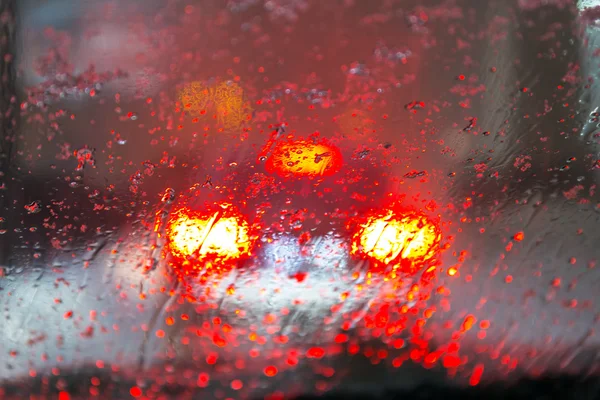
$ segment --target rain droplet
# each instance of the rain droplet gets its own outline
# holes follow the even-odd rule
[[[406,173],[403,178],[407,178],[411,179],[419,177],[426,175],[426,171],[413,171]]]
[[[175,190],[172,188],[167,188],[163,194],[163,195],[161,199],[162,202],[169,203],[173,202],[175,198]]]
[[[472,118],[469,122],[469,123],[464,129],[463,127],[463,131],[468,132],[472,130],[477,124],[477,118]]]
[[[33,214],[37,213],[41,211],[41,201],[37,200],[36,200],[27,205],[24,206],[24,207],[28,212],[28,214]]]

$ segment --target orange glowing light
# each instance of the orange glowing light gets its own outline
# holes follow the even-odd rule
[[[334,146],[323,141],[317,143],[307,140],[294,140],[296,141],[281,142],[275,146],[272,153],[266,162],[266,168],[270,171],[286,176],[292,175],[297,176],[324,176],[333,174],[339,170],[342,163],[342,159],[340,151]]]
[[[168,249],[173,256],[189,265],[189,261],[211,261],[222,262],[234,260],[249,255],[252,247],[253,239],[251,241],[250,226],[236,208],[229,204],[222,204],[207,212],[192,211],[186,208],[182,208],[174,212],[168,222],[166,230]],[[197,264],[192,263],[194,269],[198,268]]]
[[[425,262],[431,260],[434,256],[441,240],[441,232],[438,226],[423,214],[413,211],[397,214],[393,211],[388,210],[381,212],[372,212],[360,221],[357,229],[353,236],[351,251],[353,255],[365,257],[373,260],[378,264],[389,265],[404,272],[414,273],[423,266]]]
[[[205,117],[213,114],[219,124],[226,130],[232,130],[239,127],[252,118],[252,108],[246,97],[243,89],[237,83],[230,81],[222,82],[216,85],[211,86],[207,86],[198,81],[194,81],[185,85],[178,94],[183,110],[198,118]]]

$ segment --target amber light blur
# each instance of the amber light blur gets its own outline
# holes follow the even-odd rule
[[[430,220],[426,215],[413,211],[399,213],[389,210],[379,212],[372,212],[358,221],[357,228],[353,236],[351,251],[353,255],[367,258],[372,260],[379,265],[392,266],[394,270],[399,270],[408,273],[414,273],[423,267],[426,262],[432,259],[435,255],[441,239],[441,232],[437,224]]]
[[[237,128],[241,125],[250,120],[252,116],[252,108],[247,100],[243,89],[237,83],[230,81],[222,82],[216,85],[208,86],[199,81],[195,81],[185,85],[179,92],[179,99],[184,110],[197,118],[208,116],[209,111],[216,111],[215,117],[217,121],[225,130],[229,130]]]
[[[179,209],[172,214],[166,228],[166,233],[168,249],[172,255],[180,261],[181,266],[188,266],[194,270],[208,267],[193,261],[216,262],[223,263],[241,258],[250,254],[252,243],[249,224],[235,207],[230,204],[221,204],[204,212],[190,210],[186,208]]]
[[[308,140],[293,140],[295,141],[281,142],[276,145],[266,163],[267,170],[286,176],[292,175],[297,176],[321,176],[330,175],[338,171],[342,164],[342,159],[340,151],[334,146],[324,141],[314,143]]]

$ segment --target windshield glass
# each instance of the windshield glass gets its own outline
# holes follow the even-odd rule
[[[598,277],[600,199],[596,185],[600,177],[598,71],[599,58],[598,1],[550,0],[0,0],[0,88],[0,300],[3,316],[0,326],[0,393],[20,399],[36,393],[67,399],[95,397],[108,398],[278,398],[371,386],[411,388],[423,382],[475,386],[549,374],[594,374],[597,370]]]

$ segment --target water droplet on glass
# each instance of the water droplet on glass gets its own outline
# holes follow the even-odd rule
[[[406,178],[412,179],[426,175],[426,171],[412,171],[407,173],[403,176]]]
[[[161,199],[162,202],[169,203],[173,202],[175,198],[175,190],[172,188],[167,188],[163,194],[163,195]]]
[[[85,145],[84,147],[75,151],[74,154],[78,162],[76,169],[77,171],[81,171],[86,165],[91,166],[95,166],[94,149],[89,148]]]
[[[27,210],[27,211],[29,214],[33,214],[37,213],[41,211],[41,202],[39,201],[34,201],[23,207]]]

